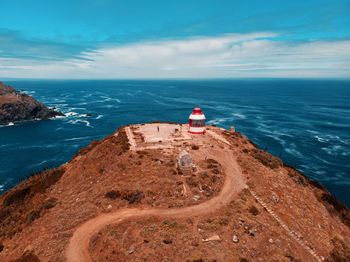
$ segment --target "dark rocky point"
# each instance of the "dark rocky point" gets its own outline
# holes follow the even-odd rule
[[[63,114],[54,110],[49,108],[28,95],[15,90],[15,89],[0,82],[0,124],[7,124],[11,122],[17,122],[27,120],[42,119],[42,120],[51,118],[57,116],[63,116]]]

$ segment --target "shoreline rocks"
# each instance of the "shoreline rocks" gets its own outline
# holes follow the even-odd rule
[[[59,116],[64,116],[62,113],[49,108],[42,103],[36,100],[32,97],[26,94],[20,92],[11,87],[4,84],[0,81],[0,123],[1,125],[13,123],[22,121],[31,120],[38,120],[36,119],[44,120]]]

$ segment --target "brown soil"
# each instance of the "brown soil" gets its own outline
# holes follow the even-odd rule
[[[176,218],[150,217],[143,219],[136,219],[128,220],[118,224],[107,226],[91,238],[89,246],[93,261],[159,261],[159,257],[163,261],[174,261],[174,255],[177,261],[239,261],[244,258],[250,261],[287,261],[291,258],[300,259],[307,254],[297,244],[293,243],[281,228],[276,226],[270,229],[271,219],[267,212],[257,206],[260,211],[259,215],[252,215],[248,208],[257,204],[247,190],[241,193],[225,207],[201,216],[193,216],[186,218]],[[203,241],[217,234],[221,240],[207,242]],[[233,235],[237,236],[238,243],[232,241]]]
[[[311,181],[266,152],[259,150],[246,138],[238,133],[231,134],[218,128],[210,127],[206,135],[188,135],[184,124],[182,136],[178,125],[154,123],[146,125],[123,128],[116,133],[83,149],[68,163],[57,169],[47,171],[32,177],[0,197],[0,242],[3,246],[0,256],[0,261],[10,261],[28,256],[36,261],[87,261],[91,259],[95,261],[281,261],[314,261],[312,254],[292,237],[256,199],[250,192],[255,192],[265,204],[319,256],[329,261],[349,261],[349,242],[350,230],[348,226],[349,211],[335,199],[321,186]],[[190,171],[177,168],[177,156],[183,150],[189,151],[195,165]],[[158,137],[151,132],[161,125]]]

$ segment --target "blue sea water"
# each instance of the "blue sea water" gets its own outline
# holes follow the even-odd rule
[[[132,123],[147,122],[156,120],[167,121],[186,122],[191,110],[198,105],[202,107],[209,124],[213,124],[226,128],[234,126],[261,147],[280,157],[287,163],[294,166],[306,175],[320,182],[350,207],[350,81],[282,80],[266,80],[154,81],[10,81],[6,82],[20,90],[24,91],[50,106],[57,108],[67,115],[63,118],[45,121],[33,121],[7,126],[0,126],[0,193],[13,186],[30,174],[49,167],[55,167],[67,161],[82,147],[87,145],[93,140],[101,139],[123,125]]]

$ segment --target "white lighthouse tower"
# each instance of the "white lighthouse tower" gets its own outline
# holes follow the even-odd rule
[[[202,111],[199,107],[195,107],[193,111],[189,117],[189,132],[193,134],[204,134],[205,132],[205,120],[206,120],[205,116]]]

